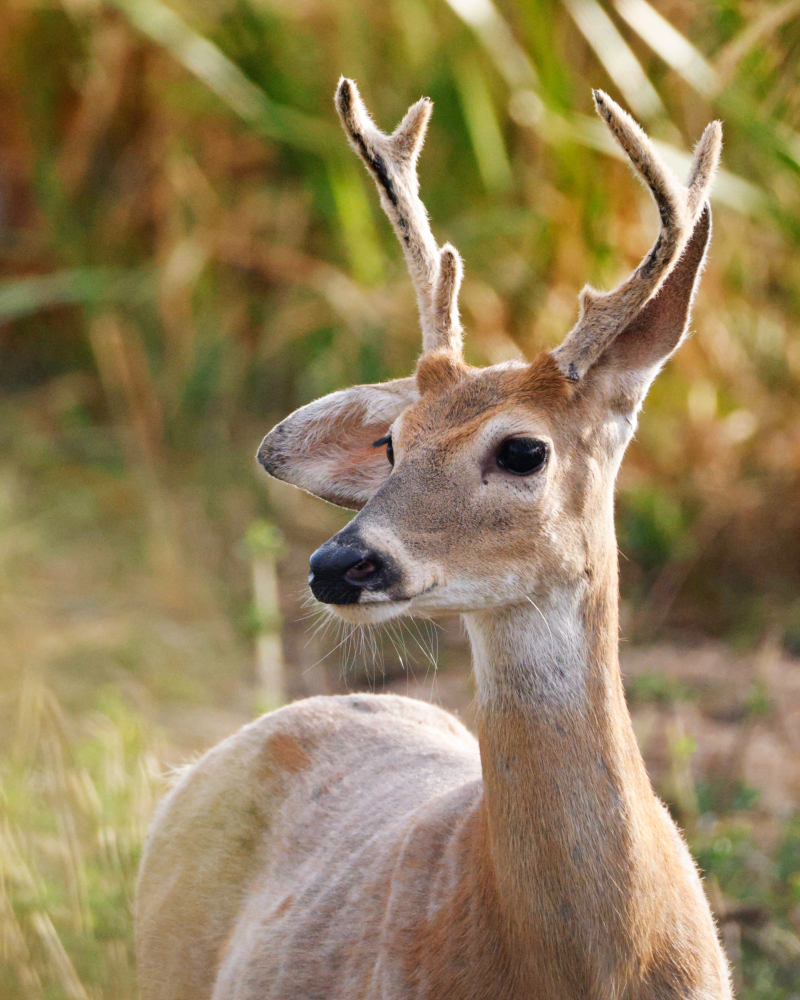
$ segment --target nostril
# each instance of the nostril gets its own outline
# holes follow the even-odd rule
[[[363,582],[376,574],[380,566],[377,560],[373,557],[363,559],[346,571],[345,578],[349,581],[355,583]]]
[[[352,567],[364,559],[367,554],[364,550],[358,550],[353,548],[334,545],[325,545],[319,549],[310,558],[310,568],[314,574],[329,577],[341,577]]]
[[[312,592],[317,599],[328,604],[351,604],[358,603],[363,592],[386,589],[394,580],[391,559],[382,557],[377,551],[360,547],[326,543],[311,556],[309,582]]]
[[[339,581],[352,586],[359,586],[374,579],[383,567],[383,560],[373,551],[344,546],[333,545],[322,547],[313,554],[310,561],[311,575],[310,581],[328,582]]]

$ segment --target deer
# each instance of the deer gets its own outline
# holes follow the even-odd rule
[[[729,970],[697,868],[677,826],[651,786],[631,724],[619,669],[618,557],[614,523],[615,479],[649,385],[685,336],[711,233],[709,196],[721,150],[721,123],[710,123],[695,148],[687,183],[681,184],[635,121],[604,92],[594,91],[595,108],[656,201],[658,237],[637,268],[613,291],[582,290],[578,321],[558,347],[527,359],[477,369],[465,362],[458,296],[464,266],[453,245],[438,246],[418,190],[417,163],[433,104],[425,97],[412,106],[391,136],[376,128],[353,81],[341,78],[334,98],[348,140],[372,176],[407,262],[419,307],[423,351],[412,376],[335,392],[296,410],[266,435],[256,457],[270,475],[358,514],[310,557],[310,588],[316,600],[345,622],[368,626],[400,616],[461,615],[470,641],[476,690],[476,737],[452,715],[429,703],[386,693],[310,697],[267,713],[212,749],[186,771],[157,807],[141,862],[136,918],[138,969],[142,1000],[654,1000],[718,1000],[732,996]]]

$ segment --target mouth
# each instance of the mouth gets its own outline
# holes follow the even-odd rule
[[[372,600],[348,605],[325,605],[335,616],[353,624],[377,624],[401,616],[408,611],[408,601],[387,601]]]
[[[425,596],[434,590],[439,585],[435,583],[414,594],[391,597],[386,594],[373,594],[368,596],[367,592],[363,592],[359,601],[351,604],[340,604],[326,603],[325,605],[332,613],[346,621],[357,624],[368,624],[379,623],[401,615],[413,613],[412,605],[414,601]]]

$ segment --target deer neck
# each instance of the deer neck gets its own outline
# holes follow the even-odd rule
[[[486,845],[497,882],[498,897],[510,925],[540,966],[551,965],[552,982],[573,987],[609,982],[622,970],[638,967],[649,947],[646,928],[657,926],[664,857],[664,822],[647,778],[624,699],[618,663],[618,585],[615,547],[608,546],[572,586],[531,595],[531,600],[515,606],[465,616],[475,661],[479,708],[479,737],[483,770]]]

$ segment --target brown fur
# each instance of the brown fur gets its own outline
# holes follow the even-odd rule
[[[312,758],[309,754],[292,735],[285,733],[278,733],[264,746],[264,766],[268,771],[270,776],[273,772],[294,774],[301,770],[312,762]]]
[[[438,350],[424,353],[418,363],[416,373],[416,382],[421,395],[436,395],[448,390],[463,380],[470,370],[461,358],[448,351]]]
[[[698,200],[696,221],[676,238],[682,247],[633,315],[630,296],[593,343],[586,327],[556,354],[482,370],[465,365],[456,347],[429,337],[415,378],[337,392],[288,416],[263,442],[258,457],[271,474],[360,512],[331,543],[366,547],[394,566],[394,575],[335,612],[351,622],[369,623],[400,615],[461,613],[471,638],[479,708],[477,742],[454,718],[427,704],[390,696],[307,699],[263,717],[214,749],[188,771],[158,809],[143,856],[137,906],[137,944],[142,1000],[725,1000],[731,996],[728,971],[696,870],[679,832],[650,787],[625,703],[618,664],[618,585],[612,497],[616,473],[649,383],[683,336],[710,234],[710,210]],[[417,154],[428,109],[417,104],[392,137],[371,134],[347,86],[338,104],[350,136],[381,185],[400,235],[406,234],[388,181]],[[630,123],[609,111],[638,167],[669,204],[688,205]],[[531,475],[515,476],[497,459],[505,440],[537,438],[547,458]],[[716,160],[707,142],[691,176],[709,180]],[[563,362],[576,345],[591,362],[577,377]],[[418,279],[433,274],[430,255],[416,261]],[[374,442],[389,432],[395,463]],[[449,264],[444,283],[456,293],[458,276]],[[422,283],[422,298],[434,306],[433,285]],[[374,159],[379,149],[395,157],[389,165]]]

